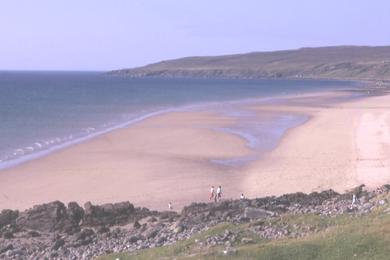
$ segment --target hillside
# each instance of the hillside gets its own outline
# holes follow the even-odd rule
[[[110,74],[119,75],[127,75],[133,77],[208,77],[235,78],[307,78],[338,79],[375,80],[390,80],[390,46],[380,46],[376,47],[360,46],[338,46],[334,47],[304,48],[294,50],[290,50],[267,52],[255,52],[244,54],[218,56],[188,57],[172,60],[163,61],[138,68],[115,70],[110,72]]]

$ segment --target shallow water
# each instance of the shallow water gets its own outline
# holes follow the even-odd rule
[[[252,149],[270,149],[275,146],[280,138],[287,129],[303,122],[304,118],[291,115],[276,115],[262,122],[254,123],[251,119],[251,111],[243,109],[232,109],[233,106],[225,106],[227,101],[249,100],[258,99],[270,103],[274,98],[291,94],[299,94],[328,89],[344,89],[354,87],[353,82],[296,80],[233,80],[211,79],[149,79],[118,77],[98,73],[22,72],[0,72],[0,169],[13,166],[19,163],[45,155],[56,150],[93,137],[106,132],[138,122],[146,118],[170,111],[211,106],[228,116],[239,118],[240,124],[232,128],[215,130],[228,132],[236,134],[247,140]]]

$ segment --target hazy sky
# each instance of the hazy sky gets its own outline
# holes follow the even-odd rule
[[[390,0],[384,0],[252,0],[121,0],[0,0],[0,70],[104,70],[137,66],[165,59],[197,55],[213,55],[296,48],[304,46],[355,45],[390,45]]]

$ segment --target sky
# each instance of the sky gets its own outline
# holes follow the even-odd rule
[[[233,0],[62,0],[0,0],[0,70],[108,70],[140,66],[158,61],[188,56],[216,55],[322,46],[345,45],[390,45],[390,1],[386,0]]]

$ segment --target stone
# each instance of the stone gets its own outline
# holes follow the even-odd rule
[[[84,206],[84,220],[83,224],[86,225],[96,226],[99,225],[106,225],[123,224],[135,218],[135,209],[133,205],[129,202],[123,202],[111,204],[112,203],[104,204],[99,206],[92,205],[91,202],[87,202]]]
[[[21,227],[44,232],[51,232],[61,230],[69,224],[69,220],[67,216],[66,208],[64,204],[58,201],[49,203],[35,206],[31,209],[27,210],[20,214],[16,221],[16,225]]]
[[[32,230],[27,233],[30,237],[39,237],[42,235],[40,233],[34,230]]]
[[[2,210],[0,214],[0,229],[3,227],[7,225],[14,225],[16,222],[17,216],[18,218],[19,212],[17,211],[10,210],[8,209],[4,209],[6,210]]]
[[[13,249],[14,248],[12,244],[10,243],[11,244],[3,245],[5,246],[0,245],[0,254],[5,253],[8,251]]]
[[[273,216],[274,213],[263,209],[250,207],[246,207],[248,208],[245,208],[244,215],[245,218],[254,219],[260,219],[265,218],[271,216]]]
[[[243,237],[241,240],[241,243],[246,244],[252,244],[254,242],[252,238],[247,237]]]
[[[154,228],[150,228],[144,232],[145,237],[148,239],[154,238],[158,233],[161,229],[160,227],[152,227]]]
[[[67,212],[68,216],[71,222],[75,224],[79,224],[82,220],[84,216],[84,212],[83,208],[79,206],[76,202],[70,202],[68,203]]]
[[[87,238],[95,235],[94,231],[92,229],[86,228],[87,229],[83,229],[78,235],[77,233],[76,240],[79,240],[77,241],[85,240]]]
[[[14,238],[13,232],[9,231],[5,231],[3,234],[3,237],[6,239],[10,239]]]
[[[139,222],[137,221],[135,221],[133,225],[134,228],[137,229],[141,228],[141,226]]]
[[[181,225],[179,225],[174,228],[174,233],[177,233],[175,234],[183,232],[184,230],[183,226]]]
[[[65,244],[65,240],[61,238],[57,239],[56,239],[52,247],[52,250],[57,250]]]
[[[140,240],[142,240],[140,236],[139,235],[135,235],[130,237],[129,236],[128,242],[131,243],[135,243]]]
[[[97,229],[97,233],[103,234],[104,233],[108,233],[110,230],[111,229],[105,226],[102,226]]]

